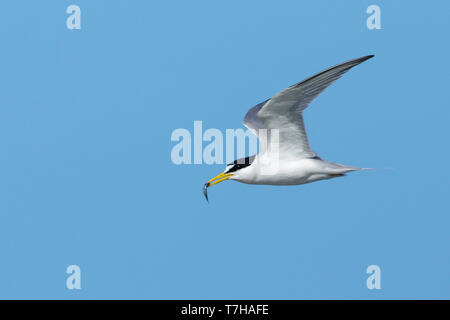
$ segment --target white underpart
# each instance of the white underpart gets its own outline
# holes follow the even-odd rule
[[[253,163],[249,166],[234,172],[230,179],[236,180],[240,182],[251,184],[280,185],[296,185],[308,183],[320,180],[333,178],[346,173],[357,170],[362,170],[359,168],[343,165],[319,159],[311,159],[305,158],[296,160],[290,159],[279,160],[278,165],[270,165],[272,159],[263,159],[267,156],[259,154],[255,159]]]
[[[231,179],[250,184],[291,185],[303,184],[315,181],[337,177],[349,172],[362,169],[355,167],[343,165],[320,159],[310,148],[303,120],[303,111],[319,94],[351,68],[372,57],[368,56],[349,61],[328,69],[317,74],[278,93],[272,98],[250,109],[244,119],[244,125],[259,137],[262,152],[256,156],[251,165],[233,172]]]

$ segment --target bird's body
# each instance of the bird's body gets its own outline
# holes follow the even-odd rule
[[[353,171],[360,170],[360,168],[337,164],[329,161],[323,160],[317,157],[313,158],[294,159],[284,160],[271,158],[265,155],[257,155],[251,165],[237,171],[229,179],[248,184],[279,185],[298,185],[342,176],[347,173]],[[277,162],[276,166],[272,165]]]
[[[206,198],[208,187],[228,179],[234,180],[248,184],[281,185],[298,185],[342,176],[349,172],[364,169],[350,166],[339,164],[322,159],[310,148],[303,120],[303,112],[310,103],[325,89],[350,69],[374,56],[366,56],[334,66],[319,73],[278,93],[273,97],[257,105],[249,110],[244,119],[244,125],[256,135],[260,142],[261,150],[259,154],[250,157],[239,159],[227,165],[225,171],[206,183],[203,190]]]

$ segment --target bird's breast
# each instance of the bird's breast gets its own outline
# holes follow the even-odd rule
[[[314,163],[307,161],[310,159],[304,159],[293,161],[266,159],[262,158],[254,161],[251,166],[244,169],[236,175],[235,180],[245,183],[252,184],[281,185],[296,185],[310,182],[309,179],[314,172]]]

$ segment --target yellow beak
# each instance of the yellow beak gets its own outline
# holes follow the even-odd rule
[[[229,177],[233,176],[231,175],[233,174],[222,173],[217,176],[213,178],[207,182],[208,186],[209,187],[226,180],[230,178]]]
[[[207,200],[208,200],[207,189],[209,187],[219,183],[226,180],[230,178],[233,174],[222,173],[217,176],[211,179],[207,182],[205,184],[203,190],[203,192]]]

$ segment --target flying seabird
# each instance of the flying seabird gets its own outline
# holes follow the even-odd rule
[[[258,137],[260,144],[260,153],[249,157],[239,159],[227,165],[224,172],[205,183],[203,190],[205,196],[208,201],[207,188],[229,179],[248,184],[281,185],[298,185],[343,176],[349,172],[366,169],[336,163],[322,159],[310,148],[304,124],[302,113],[315,98],[331,84],[353,67],[375,56],[370,55],[336,65],[281,91],[271,98],[255,106],[248,111],[244,118],[243,124]]]

